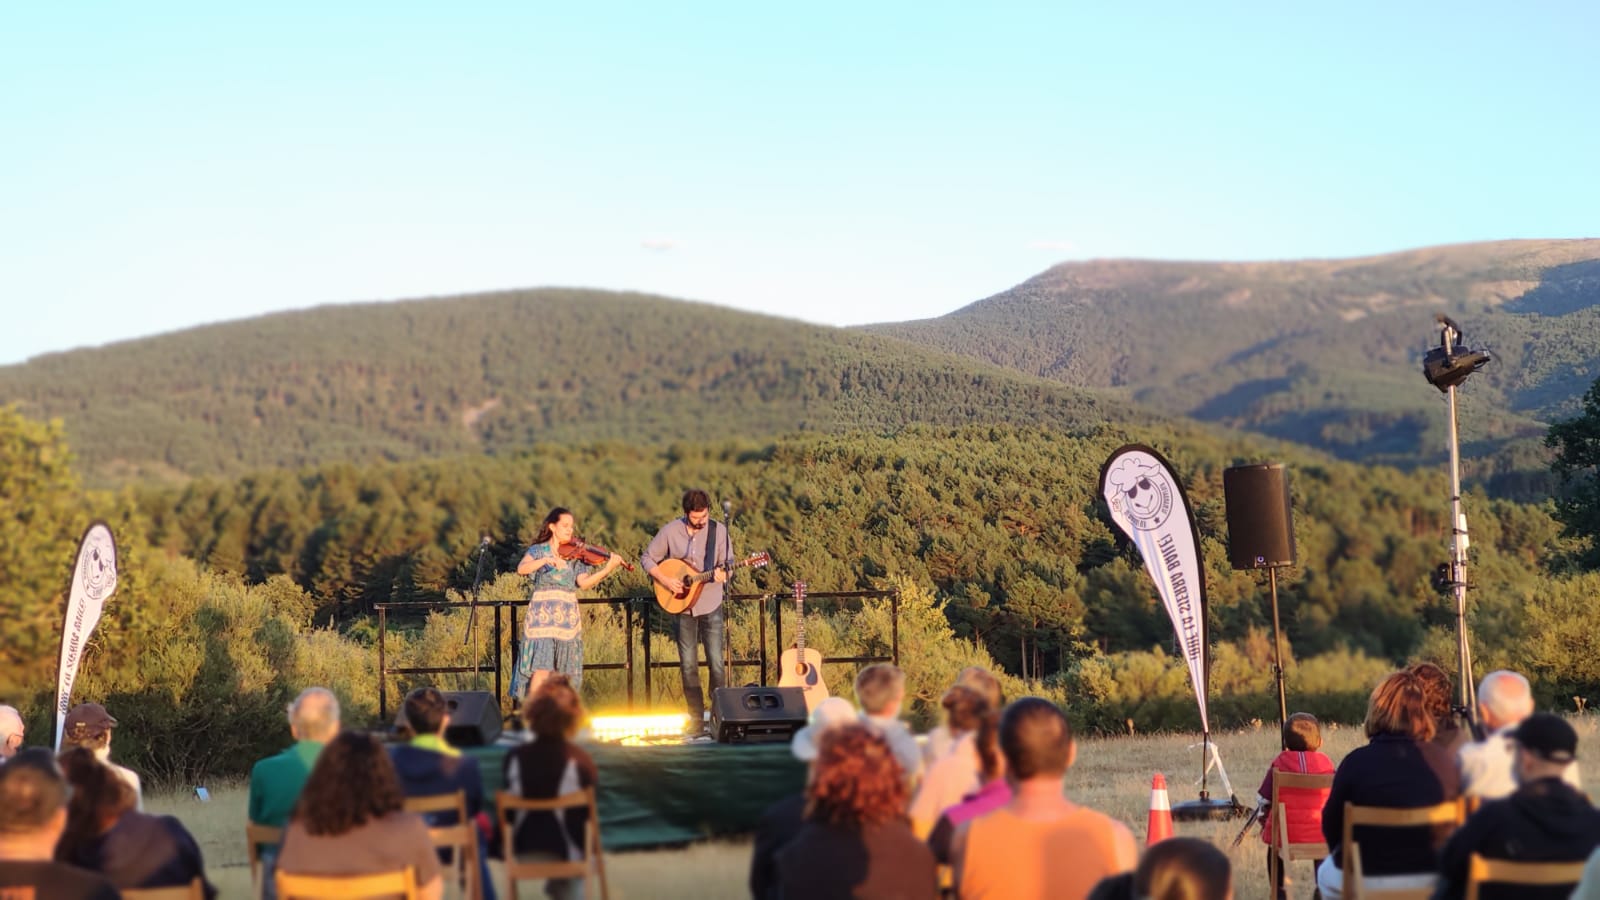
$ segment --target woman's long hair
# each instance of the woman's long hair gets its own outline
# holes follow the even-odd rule
[[[56,860],[77,864],[80,853],[113,825],[126,812],[136,807],[136,799],[133,792],[114,770],[97,759],[90,748],[79,746],[63,752],[57,760],[71,789],[65,830],[57,844]]]
[[[301,823],[310,835],[338,836],[403,808],[403,794],[393,763],[378,741],[361,732],[346,731],[327,743],[320,753],[294,809],[292,820]]]
[[[1365,733],[1370,738],[1383,734],[1406,736],[1418,742],[1430,741],[1436,733],[1437,721],[1428,706],[1428,689],[1424,678],[1410,668],[1391,673],[1372,691],[1365,721]]]
[[[549,542],[552,537],[552,526],[557,523],[562,516],[571,514],[570,510],[563,507],[556,507],[550,511],[544,519],[540,529],[532,543],[536,545]]]
[[[557,673],[551,675],[527,698],[522,711],[523,719],[531,731],[540,738],[568,740],[575,736],[584,713],[580,695],[565,675]]]
[[[1133,879],[1133,896],[1150,900],[1225,900],[1232,896],[1231,864],[1227,856],[1208,841],[1194,838],[1176,837],[1161,841],[1148,849],[1139,864]]]
[[[840,826],[860,826],[886,823],[904,819],[907,805],[907,795],[903,772],[888,743],[880,734],[864,725],[852,724],[829,729],[821,739],[812,779],[807,789],[806,818],[824,824]]]
[[[1004,768],[998,745],[998,727],[1000,711],[992,706],[986,696],[974,688],[959,684],[949,689],[941,699],[941,705],[945,709],[947,725],[952,735],[973,732],[983,780],[990,781],[1004,773]]]

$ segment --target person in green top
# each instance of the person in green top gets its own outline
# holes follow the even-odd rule
[[[340,729],[340,712],[337,698],[326,688],[312,687],[303,690],[287,710],[290,729],[296,743],[279,754],[260,760],[252,769],[249,788],[248,815],[250,822],[284,828],[324,744],[336,736]],[[278,846],[262,848],[261,857],[265,900],[275,900],[274,873]]]

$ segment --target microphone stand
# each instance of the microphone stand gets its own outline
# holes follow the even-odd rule
[[[472,644],[472,650],[474,681],[474,691],[481,690],[481,656],[479,652],[475,624],[484,560],[491,539],[485,535],[480,543],[475,576],[471,594],[471,603],[464,644],[470,639]]]
[[[727,595],[731,593],[731,579],[733,575],[733,552],[731,534],[731,501],[724,499],[721,503],[724,515],[723,521],[725,536],[725,557],[723,565],[727,576],[723,584],[724,600],[723,608],[724,624],[724,673],[730,672],[732,668],[731,641],[728,636],[727,624],[730,618],[728,605],[726,601]]]

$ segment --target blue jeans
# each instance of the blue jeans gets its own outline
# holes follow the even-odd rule
[[[724,607],[720,606],[713,612],[697,617],[687,613],[680,613],[675,617],[682,684],[690,720],[690,731],[698,731],[702,726],[705,702],[699,679],[698,660],[700,645],[704,646],[712,692],[725,685],[724,649],[725,643]]]

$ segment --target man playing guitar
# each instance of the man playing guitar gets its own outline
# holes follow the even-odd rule
[[[734,558],[731,537],[726,527],[710,520],[710,498],[704,490],[690,489],[682,497],[683,517],[666,523],[647,546],[641,558],[641,566],[657,582],[674,594],[683,593],[682,580],[660,569],[662,561],[678,558],[700,572],[714,571],[714,579],[704,586],[698,598],[690,608],[674,616],[680,660],[680,673],[690,720],[688,732],[693,736],[704,732],[704,696],[699,683],[698,660],[700,645],[704,646],[712,692],[725,685],[725,620],[723,610],[723,584],[729,575],[724,567]]]

